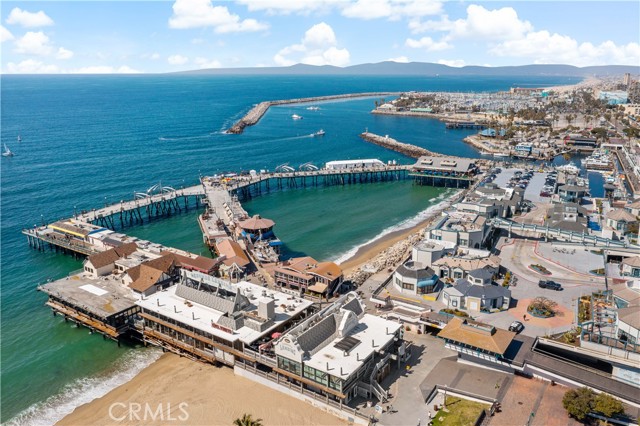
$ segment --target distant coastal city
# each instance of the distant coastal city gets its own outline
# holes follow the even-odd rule
[[[289,163],[285,152],[278,167],[201,172],[193,185],[158,184],[88,209],[77,208],[65,218],[23,226],[32,265],[56,254],[82,260],[82,269],[37,284],[54,322],[84,329],[89,346],[114,341],[106,351],[128,346],[152,360],[146,368],[120,386],[66,414],[57,424],[223,424],[222,418],[237,417],[235,425],[261,424],[508,425],[581,424],[584,420],[637,425],[640,414],[640,76],[625,75],[592,76],[572,85],[512,87],[503,91],[376,91],[263,101],[238,112],[222,133],[227,140],[249,135],[276,109],[287,123],[302,123],[337,102],[369,101],[371,118],[393,118],[395,126],[436,120],[450,140],[461,140],[480,153],[474,158],[405,141],[404,137],[363,128],[356,141],[400,156],[398,160],[347,157],[325,162]],[[247,203],[276,193],[391,184],[407,182],[400,190],[427,187],[440,190],[416,223],[396,229],[362,245],[349,256],[320,258],[285,250],[275,219],[247,212]],[[134,235],[137,227],[189,214],[194,214],[205,251],[194,252]],[[317,127],[297,137],[319,144],[331,137],[329,129]],[[3,163],[21,159],[4,143]],[[147,403],[132,415],[130,403]]]

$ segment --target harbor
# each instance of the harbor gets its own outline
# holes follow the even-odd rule
[[[391,96],[398,95],[398,92],[371,92],[369,93],[355,93],[312,97],[269,101],[263,101],[256,105],[231,127],[227,131],[227,133],[234,134],[241,134],[246,127],[256,125],[271,106],[276,106],[294,104],[300,104],[322,102],[334,100],[341,100],[372,97]]]

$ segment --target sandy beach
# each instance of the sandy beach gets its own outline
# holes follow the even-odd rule
[[[167,353],[127,383],[113,390],[104,396],[79,407],[56,424],[63,426],[99,425],[232,425],[234,420],[247,413],[256,418],[261,418],[264,425],[347,425],[344,421],[311,405],[236,375],[230,367],[217,367]],[[145,417],[145,407],[149,407]],[[137,413],[139,403],[141,407]]]

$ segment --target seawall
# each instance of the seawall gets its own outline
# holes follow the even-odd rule
[[[283,100],[265,101],[260,103],[254,107],[243,117],[230,128],[226,133],[237,134],[241,134],[245,127],[257,124],[262,117],[271,106],[318,102],[332,100],[357,98],[366,97],[391,96],[397,96],[401,92],[370,92],[366,93],[357,93],[334,95],[291,99]]]
[[[409,157],[418,158],[421,156],[444,156],[441,154],[432,152],[424,148],[401,142],[387,136],[382,136],[368,132],[361,133],[360,137],[366,141],[400,153]]]

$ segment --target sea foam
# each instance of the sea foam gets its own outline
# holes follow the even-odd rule
[[[330,260],[338,264],[340,264],[352,258],[358,251],[361,248],[375,242],[387,235],[393,232],[410,228],[425,220],[435,212],[443,207],[452,199],[458,196],[461,191],[447,190],[435,198],[432,198],[428,201],[437,203],[419,212],[414,216],[384,229],[377,235],[364,243],[357,245],[345,252],[336,256]]]
[[[128,382],[145,368],[161,357],[162,351],[156,348],[146,348],[133,350],[124,355],[121,359],[117,361],[109,373],[78,379],[67,385],[58,393],[27,408],[8,421],[7,425],[15,426],[22,425],[50,425],[54,424],[72,412],[78,407],[103,396],[112,390]]]

